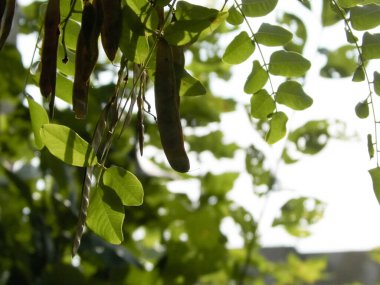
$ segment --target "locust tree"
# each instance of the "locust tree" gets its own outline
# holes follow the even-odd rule
[[[305,46],[313,35],[308,33],[308,16],[294,14],[291,7],[300,7],[305,14],[313,12],[317,5],[308,1],[292,1],[287,10],[279,10],[279,0],[230,0],[208,3],[168,0],[65,0],[31,1],[17,5],[16,0],[2,0],[0,4],[1,160],[1,215],[0,222],[2,283],[11,284],[61,282],[83,283],[87,282],[131,284],[213,284],[262,284],[269,280],[282,284],[312,283],[321,278],[325,260],[302,261],[292,254],[282,263],[271,263],[260,254],[260,238],[258,228],[262,219],[227,196],[240,174],[236,171],[213,171],[207,167],[210,156],[219,163],[235,159],[237,152],[243,150],[245,157],[244,172],[253,177],[251,190],[258,197],[266,197],[275,190],[282,191],[276,171],[268,167],[266,155],[255,143],[245,148],[237,142],[225,143],[221,115],[238,110],[243,112],[261,141],[270,145],[287,140],[278,161],[286,164],[303,162],[299,155],[315,155],[325,148],[330,139],[340,138],[329,120],[312,120],[295,129],[289,128],[291,112],[307,112],[314,100],[304,88],[305,77],[313,64],[304,53]],[[320,24],[323,28],[340,24],[347,40],[336,50],[317,47],[327,58],[320,75],[329,79],[351,77],[353,82],[368,82],[355,109],[358,119],[368,119],[374,131],[368,134],[368,153],[375,166],[369,171],[376,196],[380,195],[380,180],[377,108],[374,103],[380,92],[380,76],[372,62],[380,57],[380,35],[373,30],[380,24],[380,0],[321,0]],[[301,196],[285,202],[272,224],[283,228],[291,235],[303,237],[310,235],[308,227],[323,217],[324,203],[318,199]],[[221,97],[212,85],[214,78],[229,81],[233,67],[249,61],[252,67],[244,76],[246,82],[230,98]],[[230,218],[238,227],[244,245],[237,250],[227,247],[228,234],[221,229],[221,224]],[[12,31],[19,37],[28,36],[34,40],[25,47],[6,40]],[[168,190],[177,181],[185,191],[179,193]],[[250,104],[244,106],[235,96],[250,96]],[[199,192],[199,197],[190,200],[189,191]],[[294,157],[290,149],[296,150],[298,157]]]

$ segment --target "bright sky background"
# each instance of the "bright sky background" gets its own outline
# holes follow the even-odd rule
[[[319,18],[321,0],[312,2],[315,12],[311,13],[304,9],[297,9],[298,5],[296,0],[283,0],[278,3],[278,8],[285,10],[291,7],[291,11],[304,19],[306,15],[309,38],[305,56],[314,63],[306,79],[305,91],[315,100],[313,106],[305,111],[294,113],[290,118],[290,126],[297,127],[311,119],[340,119],[348,124],[347,134],[357,134],[356,139],[345,141],[331,140],[326,149],[316,156],[304,157],[300,162],[293,165],[280,165],[277,173],[281,181],[281,188],[286,190],[274,193],[269,198],[260,227],[261,239],[264,246],[294,246],[302,252],[362,250],[368,250],[380,245],[380,207],[374,195],[368,170],[374,166],[369,161],[366,143],[366,135],[373,132],[373,119],[360,120],[355,115],[354,109],[356,104],[367,96],[367,88],[365,84],[352,83],[350,79],[338,80],[328,80],[318,77],[319,69],[325,62],[325,58],[317,53],[317,47],[321,46],[335,48],[346,42],[343,26],[339,25],[322,31]],[[312,227],[312,236],[304,239],[292,238],[280,228],[272,228],[271,224],[280,207],[289,199],[300,195],[319,198],[327,204],[325,215],[321,222]],[[244,110],[239,110],[242,112],[223,117],[227,141],[235,141],[237,137],[240,143],[246,146],[257,141],[256,135],[249,124]],[[245,103],[249,102],[250,96],[243,92],[244,82],[251,69],[251,59],[234,68],[236,72],[232,81],[226,82],[215,80],[213,85],[217,93],[234,98]],[[230,196],[253,212],[256,218],[260,213],[265,201],[257,199],[252,193],[251,182],[248,176],[243,175],[237,182]],[[274,167],[284,142],[280,142],[273,147],[265,145],[263,147]],[[277,12],[273,12],[270,16],[252,22],[255,31],[263,20],[272,22]],[[239,153],[236,165],[228,164],[234,172],[243,163],[244,153]],[[237,235],[232,234],[231,245],[236,246],[242,242]],[[30,38],[26,37],[18,42],[19,46],[30,46]],[[219,161],[213,165],[211,160],[207,168],[220,167]],[[223,228],[229,230],[233,225],[227,220]],[[194,4],[204,5],[204,1],[192,0]],[[29,54],[25,54],[26,62],[30,60]],[[196,169],[203,166],[191,165]],[[224,2],[220,0],[218,6]]]

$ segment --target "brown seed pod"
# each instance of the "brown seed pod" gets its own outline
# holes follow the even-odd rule
[[[1,50],[5,43],[7,38],[8,38],[11,28],[15,10],[16,0],[7,0],[5,10],[6,10],[5,15],[4,24],[1,32],[0,39],[0,50]]]
[[[90,76],[96,64],[98,57],[98,40],[100,32],[100,28],[102,20],[102,16],[100,11],[98,2],[94,0],[93,3],[85,2],[82,14],[82,25],[78,36],[76,52],[75,73],[73,87],[73,108],[76,118],[80,119],[84,119],[87,114],[88,92],[90,81]]]
[[[101,29],[101,39],[103,48],[106,54],[110,61],[113,61],[117,52],[122,30],[122,15],[121,0],[100,0],[103,13],[103,21]]]
[[[6,6],[6,0],[0,0],[0,30],[1,28],[2,18],[4,14]]]
[[[173,54],[171,46],[167,43],[165,39],[159,38],[157,45],[156,63],[154,89],[155,89],[155,100],[157,115],[157,123],[163,148],[166,156],[172,168],[179,172],[187,172],[190,167],[189,161],[184,146],[183,132],[180,120],[179,109],[179,86],[177,86],[177,81],[173,61]]]
[[[41,69],[40,82],[39,82],[41,94],[46,98],[51,95],[51,108],[54,107],[54,103],[56,82],[57,55],[59,36],[60,10],[60,0],[49,0],[46,11],[44,25],[44,34],[42,50],[41,57]],[[53,111],[52,108],[49,113],[52,115]]]

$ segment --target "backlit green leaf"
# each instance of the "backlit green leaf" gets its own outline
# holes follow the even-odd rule
[[[357,67],[354,73],[352,80],[354,82],[361,82],[365,80],[365,74],[364,69],[362,65],[361,65]]]
[[[288,118],[285,113],[281,112],[277,112],[272,115],[272,117],[270,121],[270,127],[269,131],[266,136],[266,140],[269,144],[273,144],[282,139],[286,134],[286,124],[288,120]]]
[[[303,110],[311,106],[314,100],[306,94],[303,89],[300,83],[293,81],[286,81],[280,85],[277,92],[275,97],[277,102],[285,105],[295,110]]]
[[[256,39],[258,43],[268,46],[280,46],[284,45],[290,41],[292,40],[293,34],[284,28],[280,26],[268,24],[269,23],[263,23],[255,35],[255,39]]]
[[[349,8],[354,7],[359,4],[363,4],[364,0],[337,0],[337,3],[340,7],[345,8]]]
[[[380,72],[379,74],[376,70],[374,73],[373,85],[374,83],[374,90],[377,95],[380,95]]]
[[[272,114],[275,109],[275,103],[272,97],[268,93],[265,89],[262,89],[251,97],[250,103],[251,107],[251,116],[258,119],[267,119],[270,114]]]
[[[264,16],[270,13],[276,6],[278,2],[278,0],[242,0],[242,9],[245,16],[250,17],[259,17]]]
[[[367,136],[367,144],[368,152],[371,160],[374,156],[374,151],[375,153],[374,146],[372,139],[372,136],[373,135],[369,134]]]
[[[367,101],[363,101],[358,103],[355,108],[355,112],[358,117],[362,119],[367,118],[369,114],[369,108],[368,103]]]
[[[273,52],[270,58],[269,68],[269,72],[275,75],[279,75],[289,77],[299,77],[304,75],[308,71],[311,66],[310,61],[306,59],[301,55],[297,53],[285,51],[284,50]]]
[[[214,18],[218,15],[218,10],[214,9],[212,9],[202,6],[189,3],[185,1],[178,1],[176,7],[175,15],[177,20],[179,21],[186,20],[205,20],[209,19]]]
[[[200,81],[192,76],[185,70],[184,70],[181,78],[180,95],[181,96],[194,96],[205,95],[207,92],[206,88],[203,85]]]
[[[35,144],[37,148],[37,149],[41,149],[45,146],[44,145],[42,138],[41,139],[40,129],[44,124],[48,124],[49,122],[49,118],[44,108],[36,102],[32,98],[28,96],[27,98],[29,107],[29,111],[31,119],[32,128],[35,140]]]
[[[220,26],[224,22],[228,15],[228,12],[220,12],[215,16],[209,18],[200,20],[192,19],[194,20],[180,20],[172,22],[169,26],[166,27],[164,36],[168,43],[172,45],[184,45],[188,44],[193,43],[207,36]]]
[[[226,20],[228,20],[226,21],[232,25],[239,25],[244,22],[244,18],[240,12],[236,7],[234,4],[228,11],[228,16]]]
[[[291,29],[294,35],[293,40],[286,44],[284,48],[286,50],[295,52],[302,53],[307,39],[307,30],[304,22],[300,18],[293,14],[288,13],[284,13],[280,19],[279,18],[278,23],[284,26],[286,25],[289,29]]]
[[[71,104],[72,102],[72,93],[69,91],[67,90],[73,90],[73,81],[61,73],[59,72],[57,72],[56,83],[56,96],[68,103]]]
[[[249,36],[247,32],[243,31],[232,40],[232,41],[227,47],[224,53],[223,57],[223,61],[230,64],[238,64],[243,62],[251,56],[255,49],[255,46],[253,41]]]
[[[97,159],[95,154],[91,146],[87,142],[71,129],[67,127],[62,125],[52,124],[43,124],[40,130],[42,141],[48,149],[50,153],[66,163],[71,165],[84,167],[97,164]]]
[[[333,25],[338,22],[342,20],[339,10],[338,11],[339,8],[334,6],[331,0],[323,0],[322,15],[322,24],[324,27]]]
[[[367,32],[363,34],[362,47],[362,53],[365,60],[374,59],[379,59],[380,57],[380,33],[372,34],[371,34]]]
[[[319,51],[327,56],[327,61],[326,65],[322,68],[320,72],[321,76],[329,78],[346,77],[351,76],[354,72],[357,67],[357,63],[356,52],[355,47],[350,45],[345,45],[334,51],[324,50]]]
[[[267,71],[263,68],[259,62],[260,61],[254,60],[253,65],[251,73],[249,74],[244,86],[244,92],[248,94],[252,94],[257,92],[264,87],[269,77]]]
[[[97,186],[91,193],[89,206],[88,211],[88,215],[86,223],[91,230],[99,236],[110,243],[115,244],[119,244],[124,240],[123,236],[122,227],[125,215],[123,206],[120,200],[114,192],[107,189],[103,189]]]
[[[376,197],[379,203],[380,203],[380,167],[377,167],[370,170],[369,169],[369,173],[371,177],[373,185],[373,189]]]
[[[140,206],[143,202],[143,198],[144,194],[142,185],[135,175],[128,171],[122,168],[118,167],[110,167],[104,172],[103,177],[103,182],[105,186],[109,187],[114,190],[120,199],[123,205],[128,206]]]
[[[353,7],[350,11],[350,20],[353,28],[360,31],[367,30],[377,27],[380,23],[380,6],[376,4],[367,4],[369,5]]]

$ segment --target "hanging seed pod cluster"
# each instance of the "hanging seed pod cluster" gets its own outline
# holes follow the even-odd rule
[[[144,95],[149,77],[154,79],[155,104],[157,115],[157,124],[162,146],[169,163],[173,169],[179,172],[188,172],[190,165],[184,146],[184,141],[179,109],[180,105],[180,94],[187,93],[181,89],[182,76],[192,77],[185,71],[184,44],[173,43],[173,39],[164,37],[167,30],[172,35],[178,17],[174,15],[174,7],[166,4],[157,4],[150,2],[128,0],[124,2],[120,0],[85,0],[80,3],[81,11],[75,11],[78,6],[76,1],[71,1],[70,11],[68,15],[62,15],[60,10],[65,4],[59,0],[48,0],[44,21],[39,84],[41,94],[46,98],[50,99],[50,117],[53,117],[54,103],[57,87],[57,77],[63,78],[72,84],[71,102],[75,118],[84,120],[88,114],[89,92],[91,85],[90,79],[98,60],[100,43],[108,60],[118,65],[114,58],[122,58],[126,61],[125,70],[131,69],[133,76],[133,85],[131,90],[116,94],[110,94],[118,100],[127,99],[130,104],[129,108],[120,107],[119,113],[127,112],[126,117],[130,119],[133,106],[137,101],[138,115],[137,133],[141,154],[143,153],[144,131],[143,115],[146,105],[150,106]],[[66,46],[65,35],[67,25],[76,12],[80,12],[80,25],[75,48]],[[61,59],[64,65],[74,64],[74,71],[71,76],[58,64]],[[60,47],[65,51],[65,58],[58,58]],[[119,80],[116,90],[120,90],[123,80]],[[196,84],[201,85],[195,78],[191,78]],[[70,59],[70,52],[74,55]],[[124,78],[124,84],[128,79]],[[191,44],[190,40],[187,45]]]

